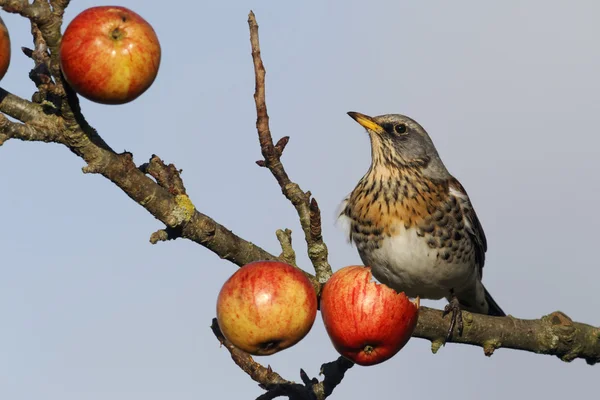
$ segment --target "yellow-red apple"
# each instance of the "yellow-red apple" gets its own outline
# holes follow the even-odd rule
[[[134,100],[150,87],[158,73],[161,56],[161,48],[157,37],[151,25],[139,15],[125,7],[111,6],[99,6],[86,9],[74,18],[65,30],[60,47],[60,61],[63,74],[67,81],[76,92],[92,101],[105,104],[122,104]]]
[[[357,266],[348,266],[334,273],[324,286],[321,294],[320,307],[325,327],[336,350],[343,356],[360,365],[374,365],[387,360],[396,354],[409,340],[416,326],[419,306],[418,299],[413,304],[404,293],[398,293],[386,286],[372,281],[371,271],[369,267]]]
[[[10,38],[8,30],[1,17],[0,18],[0,79],[2,79],[6,73],[8,69],[10,63],[11,53],[11,45]]]
[[[258,355],[269,355],[290,347],[300,341],[310,330],[316,317],[317,305],[316,293],[311,283],[301,270],[284,263],[273,261],[259,261],[245,265],[233,274],[224,284],[219,294],[217,302],[217,319],[223,335],[237,347],[251,354]]]

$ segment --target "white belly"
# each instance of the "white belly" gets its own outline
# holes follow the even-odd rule
[[[415,229],[406,229],[402,226],[397,229],[396,235],[390,238],[385,238],[378,249],[370,251],[359,251],[364,264],[372,267],[373,275],[381,282],[399,291],[403,291],[410,297],[418,296],[429,299],[438,299],[449,296],[451,290],[459,291],[475,283],[476,269],[473,264],[457,263],[449,263],[438,257],[438,250],[428,246],[424,238],[418,236]]]

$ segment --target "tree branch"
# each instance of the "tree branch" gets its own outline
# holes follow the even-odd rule
[[[293,266],[297,267],[296,258],[295,252],[292,246],[292,231],[288,229],[283,230],[277,230],[276,233],[277,238],[282,248],[282,252],[279,257],[287,263]]]
[[[48,19],[50,16],[50,9],[47,2],[38,0],[34,0],[31,4],[28,0],[0,0],[0,5],[6,12],[19,14],[35,23]]]
[[[39,129],[29,124],[16,123],[11,121],[4,115],[0,113],[0,146],[8,140],[14,138],[26,141],[36,141],[51,142],[55,141],[55,132],[49,129]]]
[[[1,112],[25,123],[18,123],[10,121],[4,114],[0,114],[0,146],[8,140],[13,138],[25,141],[56,142],[61,143],[61,137],[62,121],[58,118],[53,116],[47,115],[42,111],[42,107],[13,95],[0,88],[0,112]]]
[[[0,112],[25,123],[35,121],[39,121],[44,119],[48,116],[43,110],[42,106],[28,101],[12,94],[1,88],[0,89]]]
[[[536,320],[524,320],[511,317],[495,317],[470,313],[463,310],[464,327],[463,336],[454,335],[450,342],[475,345],[482,347],[486,356],[491,356],[495,350],[502,347],[533,352],[540,354],[555,355],[564,361],[569,362],[576,358],[583,358],[590,366],[600,361],[600,329],[586,324],[574,322],[564,314],[558,311]],[[319,400],[327,398],[341,381],[346,371],[354,365],[341,356],[336,361],[322,365],[321,372],[324,376],[323,381],[308,378],[302,369],[301,376],[304,385],[285,380],[269,368],[255,362],[250,355],[236,348],[220,333],[217,320],[213,318],[212,331],[230,353],[234,362],[254,380],[268,391],[257,399],[271,399],[285,395],[292,400]],[[419,312],[419,318],[413,337],[423,338],[432,341],[432,351],[435,353],[444,345],[449,319],[442,317],[442,311],[421,306]]]
[[[341,356],[335,361],[328,363],[322,365],[320,374],[324,376],[323,382],[315,378],[310,379],[305,372],[301,368],[300,373],[303,384],[299,384],[285,379],[271,369],[270,366],[265,367],[258,363],[247,353],[237,348],[229,341],[224,336],[219,327],[216,317],[212,322],[211,329],[220,342],[229,352],[234,362],[255,381],[259,383],[259,386],[268,391],[256,399],[267,400],[282,396],[287,396],[291,400],[322,400],[329,396],[337,385],[341,382],[347,370],[351,368],[354,364]]]
[[[265,367],[253,360],[253,358],[247,353],[237,348],[228,340],[224,336],[221,331],[216,318],[212,319],[211,329],[214,334],[221,343],[229,352],[234,362],[255,381],[264,385],[287,384],[293,384],[293,382],[284,379],[269,367]]]
[[[316,273],[317,280],[321,283],[326,282],[331,275],[332,271],[327,259],[328,255],[327,245],[322,240],[320,225],[320,214],[314,197],[312,201],[316,206],[311,207],[311,197],[310,192],[304,192],[299,185],[291,181],[281,162],[281,157],[290,137],[283,137],[274,146],[270,130],[265,95],[265,78],[266,72],[262,61],[258,31],[258,26],[254,13],[250,11],[248,19],[253,62],[255,73],[255,92],[254,97],[256,105],[257,115],[256,126],[262,153],[264,160],[259,160],[258,165],[267,167],[276,179],[285,197],[289,199],[297,211],[308,248],[308,254]]]
[[[554,312],[539,319],[531,320],[518,319],[511,316],[503,317],[496,317],[471,313],[463,311],[464,330],[462,336],[453,335],[451,342],[475,345],[483,348],[485,355],[491,356],[497,348],[507,348],[532,352],[540,354],[555,355],[564,361],[569,362],[577,358],[585,359],[587,363],[591,365],[600,362],[600,328],[573,321],[563,313],[559,311]],[[432,341],[432,349],[434,353],[443,345],[446,336],[449,316],[442,318],[442,311],[425,307],[421,307],[419,311],[419,319],[413,336],[426,339]]]

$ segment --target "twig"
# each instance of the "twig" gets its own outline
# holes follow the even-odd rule
[[[221,331],[216,318],[212,319],[211,329],[214,334],[221,343],[229,352],[234,362],[254,380],[262,385],[293,384],[295,382],[287,381],[269,367],[265,367],[255,361],[254,360],[251,355],[237,348],[228,340],[224,336]]]
[[[265,390],[268,391],[256,399],[273,399],[277,397],[284,396],[288,397],[293,400],[323,400],[332,393],[334,389],[342,380],[346,371],[355,364],[341,357],[335,361],[321,365],[321,373],[324,377],[323,381],[319,382],[317,378],[309,378],[303,370],[299,370],[303,384],[299,384],[285,379],[275,372],[269,367],[265,367],[255,361],[252,356],[237,348],[229,341],[225,338],[220,329],[216,318],[212,320],[211,328],[213,332],[222,345],[228,350],[234,362]]]
[[[281,156],[290,137],[283,137],[274,145],[269,126],[269,117],[267,111],[265,92],[265,78],[266,72],[261,57],[258,27],[254,13],[250,11],[248,19],[253,62],[255,73],[255,92],[254,96],[257,113],[257,120],[256,124],[262,153],[265,160],[259,160],[257,164],[268,168],[276,179],[285,197],[289,199],[297,211],[308,248],[308,254],[316,272],[317,280],[322,284],[331,276],[332,270],[327,260],[328,254],[327,247],[323,241],[321,235],[312,235],[317,229],[310,227],[318,222],[319,226],[318,230],[320,234],[320,216],[311,220],[310,193],[302,190],[299,185],[291,181],[281,162]],[[313,213],[318,213],[318,207]]]
[[[139,167],[141,171],[155,178],[158,184],[169,191],[172,195],[185,195],[186,191],[180,175],[182,171],[177,169],[173,164],[166,165],[158,156],[154,155],[153,154],[149,162]]]
[[[50,0],[50,4],[52,7],[53,12],[61,17],[63,16],[64,12],[64,11],[69,4],[71,0]]]
[[[4,114],[0,114],[0,146],[10,139],[18,139],[24,141],[56,142],[60,143],[60,128],[59,123],[56,119],[46,118],[34,122],[20,123],[10,121]],[[2,89],[0,89],[0,104],[2,101]]]
[[[0,111],[5,114],[13,118],[26,123],[35,121],[39,124],[43,124],[47,116],[42,107],[38,104],[33,103],[12,94],[1,88],[0,89]]]
[[[345,375],[345,374],[355,364],[343,357],[339,357],[336,361],[328,363],[322,365],[320,373],[324,376],[324,380],[315,388],[315,392],[322,393],[322,397],[325,398],[329,396],[337,385],[340,384]]]
[[[51,58],[45,40],[41,31],[36,23],[31,21],[31,31],[33,38],[34,46],[34,50],[22,48],[23,52],[33,60],[35,64],[29,75],[30,78],[39,90],[32,97],[33,101],[43,105],[46,112],[53,113],[57,113],[60,109],[62,100],[66,94],[62,85],[56,85],[51,75],[49,68],[51,64]]]
[[[276,230],[276,236],[282,248],[282,252],[279,257],[279,258],[289,264],[297,267],[296,260],[296,255],[294,250],[292,246],[292,231],[288,229],[283,230]]]
[[[34,22],[38,22],[46,20],[50,17],[51,11],[49,5],[46,1],[42,1],[36,0],[31,3],[27,0],[0,0],[0,6],[7,12],[20,14],[22,16]]]

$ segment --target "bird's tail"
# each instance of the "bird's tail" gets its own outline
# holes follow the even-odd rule
[[[485,295],[485,299],[488,305],[488,315],[495,316],[507,316],[504,312],[500,307],[495,301],[485,287],[484,286]]]

